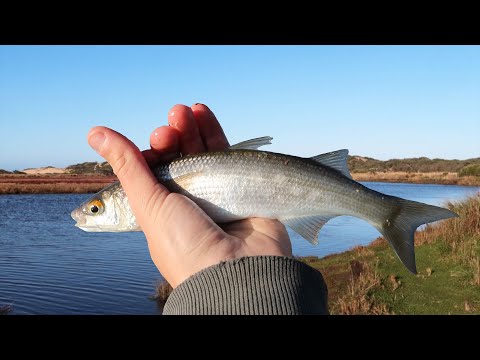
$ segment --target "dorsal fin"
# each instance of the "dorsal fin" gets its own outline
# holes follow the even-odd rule
[[[261,137],[248,140],[232,145],[228,148],[231,150],[237,150],[241,149],[246,150],[256,150],[260,147],[262,146],[271,144],[271,141],[273,138],[269,136],[264,136],[266,137]]]
[[[316,161],[322,164],[330,167],[340,172],[347,177],[351,179],[352,178],[348,168],[347,162],[348,156],[348,151],[349,150],[345,149],[340,150],[323,154],[312,157],[311,159]]]
[[[311,243],[311,244],[316,245],[318,244],[318,235],[321,229],[325,223],[335,216],[304,216],[302,217],[286,218],[279,219],[284,225],[288,225],[292,230],[296,232]]]

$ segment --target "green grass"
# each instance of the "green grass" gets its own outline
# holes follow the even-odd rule
[[[385,285],[374,292],[379,302],[384,302],[395,314],[465,314],[465,302],[480,311],[480,288],[472,283],[468,266],[445,255],[441,242],[422,245],[416,248],[416,258],[418,266],[418,275],[413,275],[407,271],[396,257],[392,256],[392,251],[388,248],[376,251],[379,260],[378,271]],[[395,292],[388,280],[392,273],[400,283]]]

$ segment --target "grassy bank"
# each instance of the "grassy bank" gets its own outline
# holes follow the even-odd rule
[[[480,158],[476,158],[461,160],[430,159],[425,157],[400,159],[394,159],[383,161],[361,156],[348,156],[348,166],[354,179],[358,181],[404,182],[405,183],[421,183],[440,184],[480,186]]]
[[[461,176],[457,173],[451,172],[413,172],[391,171],[386,172],[374,172],[358,173],[352,172],[352,176],[354,180],[359,181],[386,182],[406,183],[427,184],[460,185],[471,186],[480,186],[480,176]]]
[[[336,314],[480,314],[480,194],[462,203],[450,204],[449,208],[457,213],[460,217],[439,222],[426,227],[424,231],[417,232],[415,238],[417,267],[418,275],[409,273],[386,242],[381,237],[368,246],[355,248],[349,251],[320,259],[316,257],[304,257],[299,259],[321,271],[328,285],[330,313]],[[165,301],[171,291],[169,284],[163,283],[158,286],[156,298],[160,305]]]
[[[80,183],[76,184],[68,183],[63,183],[61,182],[56,184],[27,184],[5,183],[0,184],[0,194],[39,194],[62,193],[93,193],[97,192],[107,185],[103,183],[94,184],[86,184]]]
[[[368,247],[359,247],[347,252],[320,259],[314,257],[302,258],[305,262],[321,271],[329,287],[329,300],[331,313],[336,314],[480,314],[480,196],[475,196],[467,201],[457,204],[451,204],[449,208],[459,214],[459,218],[446,220],[429,226],[422,232],[417,232],[415,238],[418,275],[412,275],[404,267],[384,240],[380,238]]]
[[[459,160],[455,159],[451,160],[441,159],[436,158],[432,159],[424,157],[414,158],[395,159],[385,160],[379,160],[367,157],[359,156],[348,156],[348,166],[351,172],[361,173],[378,172],[398,172],[421,173],[443,172],[452,173],[458,173],[461,175],[473,175],[480,176],[480,158],[474,158],[463,160]]]
[[[0,175],[0,194],[30,194],[53,193],[92,193],[97,192],[109,184],[117,180],[116,176],[100,175],[95,174],[89,175],[63,174],[37,175],[29,175],[21,174],[15,175],[10,174],[6,175]]]

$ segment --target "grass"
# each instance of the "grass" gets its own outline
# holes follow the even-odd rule
[[[157,307],[161,314],[163,311],[163,309],[166,302],[173,289],[169,283],[167,281],[163,280],[157,284],[155,294],[149,299],[156,301]]]
[[[414,276],[406,269],[383,238],[379,238],[367,247],[357,247],[344,253],[331,255],[321,259],[314,256],[298,258],[309,265],[321,271],[329,288],[329,309],[331,314],[357,315],[356,314],[373,315],[392,314],[480,314],[480,194],[460,203],[448,204],[449,208],[458,214],[459,218],[449,219],[435,223],[416,233],[415,238],[416,258],[418,274]],[[161,283],[157,289],[156,299],[163,305],[172,290],[168,283]]]
[[[104,188],[108,184],[102,183],[64,183],[60,182],[53,184],[36,184],[0,183],[0,194],[34,194],[57,193],[95,193]]]
[[[12,311],[12,306],[10,305],[1,305],[0,308],[0,315],[6,315]]]
[[[352,172],[353,179],[357,181],[376,181],[387,182],[429,184],[435,184],[476,186],[480,186],[480,177],[471,175],[460,175],[454,172],[413,172],[391,171],[387,171],[383,172],[372,172],[358,173]]]
[[[25,175],[4,174],[0,176],[0,194],[30,194],[53,193],[92,193],[97,192],[117,179],[115,176],[97,175],[59,174]]]

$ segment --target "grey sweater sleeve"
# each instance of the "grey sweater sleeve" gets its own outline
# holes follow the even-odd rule
[[[327,287],[320,272],[304,263],[289,257],[273,256],[256,256],[242,258],[225,262],[206,268],[190,277],[174,289],[165,303],[163,314],[167,315],[193,315],[248,314],[252,315],[263,314],[328,314],[327,297]]]

